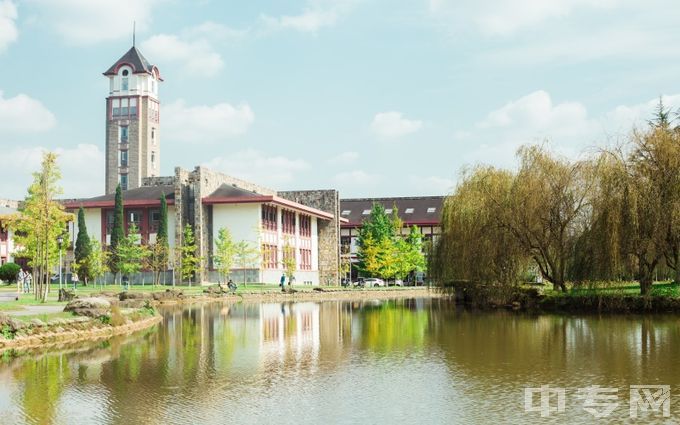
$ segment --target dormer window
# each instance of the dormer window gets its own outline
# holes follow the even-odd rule
[[[129,71],[126,69],[122,71],[122,75],[125,77],[127,77],[129,75]]]

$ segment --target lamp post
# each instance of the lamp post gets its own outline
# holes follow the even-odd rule
[[[62,252],[63,238],[60,234],[57,239],[58,246],[59,250],[59,288],[61,291],[62,287]]]

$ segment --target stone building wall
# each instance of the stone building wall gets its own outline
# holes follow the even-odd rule
[[[176,180],[176,176],[157,176],[153,177],[144,177],[142,180],[142,186],[147,187],[152,187],[163,186],[174,185]]]
[[[330,220],[317,220],[318,225],[319,251],[318,255],[319,261],[319,280],[321,285],[339,285],[340,253],[340,221],[339,223],[340,210],[339,194],[337,190],[309,190],[305,191],[286,191],[278,192],[278,196],[334,215],[334,219]]]

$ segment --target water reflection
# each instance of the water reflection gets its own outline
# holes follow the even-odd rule
[[[17,358],[3,357],[0,366],[0,418],[2,423],[143,423],[147,424],[190,423],[435,423],[542,422],[540,417],[523,413],[523,387],[547,384],[566,387],[572,395],[578,388],[595,384],[621,388],[620,396],[625,406],[629,384],[668,384],[680,391],[680,374],[675,367],[680,331],[676,317],[593,316],[589,317],[535,316],[506,313],[483,313],[460,310],[444,301],[415,299],[390,301],[208,305],[163,310],[164,323],[143,333],[82,347],[45,352]],[[556,423],[587,423],[591,420],[573,396],[566,412]],[[615,413],[619,421],[626,420],[627,405]]]

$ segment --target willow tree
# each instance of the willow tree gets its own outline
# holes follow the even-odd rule
[[[570,161],[550,153],[540,146],[524,146],[518,152],[520,167],[511,187],[507,198],[498,200],[501,211],[502,221],[516,238],[527,254],[533,259],[541,274],[546,280],[552,283],[555,290],[566,291],[567,272],[574,257],[576,243],[587,228],[590,221],[590,194],[596,182],[595,165],[589,161]],[[503,209],[503,200],[507,206]]]
[[[521,274],[526,267],[527,257],[515,236],[503,220],[506,215],[503,211],[509,198],[514,177],[511,172],[490,167],[478,167],[464,172],[453,194],[445,200],[442,216],[442,233],[435,248],[434,258],[431,262],[431,271],[441,282],[464,281],[474,284],[489,285],[499,287],[511,287],[519,282]]]
[[[33,173],[33,182],[28,189],[28,193],[22,206],[19,215],[12,224],[15,230],[15,236],[16,244],[22,247],[21,256],[28,258],[33,271],[34,292],[35,298],[44,302],[50,289],[50,277],[54,268],[58,264],[59,250],[57,238],[65,232],[67,222],[72,220],[72,215],[65,212],[63,206],[54,199],[63,192],[58,183],[61,177],[56,154],[47,151],[43,156],[40,171]]]

